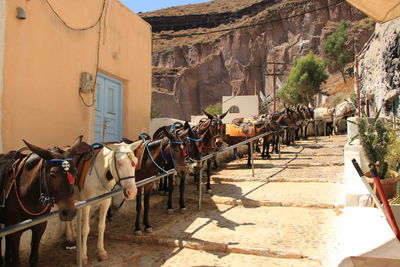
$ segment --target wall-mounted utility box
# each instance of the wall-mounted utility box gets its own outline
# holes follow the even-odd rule
[[[80,81],[80,89],[79,87],[80,92],[85,93],[89,93],[93,90],[94,84],[93,77],[90,73],[86,72],[82,72],[81,74]]]

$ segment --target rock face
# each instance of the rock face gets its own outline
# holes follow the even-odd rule
[[[400,74],[400,17],[387,23],[376,25],[374,34],[364,51],[360,54],[359,59],[360,87],[362,98],[369,98],[373,101],[369,101],[371,113],[383,106],[387,116],[391,117],[395,114],[399,114]]]
[[[306,54],[311,49],[317,54],[321,54],[321,44],[329,34],[333,32],[341,20],[361,19],[365,17],[344,1],[314,0],[274,1],[261,1],[255,4],[251,8],[245,7],[234,12],[241,14],[232,15],[231,23],[227,24],[223,21],[215,24],[215,28],[207,29],[197,27],[198,20],[190,24],[190,15],[185,14],[186,28],[179,28],[183,20],[179,18],[166,17],[166,23],[170,28],[176,21],[177,32],[163,31],[154,35],[153,52],[153,103],[157,108],[157,117],[173,117],[186,120],[190,119],[190,115],[201,114],[201,109],[221,101],[223,95],[253,95],[262,92],[267,95],[272,94],[272,75],[266,75],[273,72],[273,65],[268,62],[281,62],[286,64],[276,65],[275,73],[284,74],[277,78],[281,81],[285,81],[294,60],[299,57]],[[368,38],[371,32],[370,27],[352,27],[349,39],[356,38],[355,46],[359,51]],[[155,19],[142,14],[148,22],[160,21],[160,11]],[[171,35],[180,35],[176,38],[171,38]],[[205,16],[218,16],[213,13]],[[157,31],[163,30],[156,25]],[[197,35],[205,32],[209,33]]]

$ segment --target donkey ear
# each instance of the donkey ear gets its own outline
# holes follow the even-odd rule
[[[189,129],[191,128],[189,123],[187,122],[189,121],[185,121],[184,128],[184,130]]]
[[[81,155],[87,153],[91,151],[91,146],[85,142],[82,142],[83,135],[80,136],[78,136],[70,148],[68,154],[68,156]]]
[[[130,145],[130,149],[133,151],[131,152],[135,152],[143,143],[143,140],[139,140],[135,142],[131,144]]]
[[[219,116],[219,117],[221,120],[228,114],[229,110],[227,111]]]
[[[49,160],[53,158],[51,152],[45,149],[43,149],[39,147],[29,143],[27,141],[23,140],[23,141],[30,150],[38,155],[42,158],[46,160]]]
[[[165,134],[168,139],[173,140],[174,138],[174,136],[167,130],[165,126],[164,127],[163,125],[162,130]]]
[[[207,123],[207,126],[203,128],[200,128],[198,131],[199,135],[203,135],[208,129],[210,127],[211,123],[209,120]]]
[[[191,129],[189,128],[185,130],[179,134],[179,138],[181,139],[186,137],[186,135],[187,137],[190,132],[191,134]]]
[[[211,114],[207,112],[203,109],[202,108],[203,113],[211,120],[215,117]]]

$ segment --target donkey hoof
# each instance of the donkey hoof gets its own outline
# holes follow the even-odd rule
[[[164,191],[163,194],[164,196],[168,195],[168,192]]]
[[[211,189],[207,189],[206,191],[208,194],[212,194],[212,190]]]
[[[174,212],[174,210],[172,209],[167,209],[167,211],[168,215],[172,215]]]
[[[106,251],[103,252],[98,255],[99,256],[99,260],[101,261],[105,261],[109,259],[109,258]]]
[[[82,257],[82,263],[83,265],[87,265],[88,263],[88,257],[86,256],[87,257]]]
[[[64,248],[67,250],[72,250],[76,249],[76,241],[66,241],[64,245]]]
[[[154,230],[150,227],[148,228],[146,228],[145,231],[147,233],[152,233],[153,231]]]
[[[181,214],[185,214],[186,210],[186,208],[181,208],[180,211]]]
[[[135,236],[142,236],[143,234],[141,230],[135,230],[134,233]]]

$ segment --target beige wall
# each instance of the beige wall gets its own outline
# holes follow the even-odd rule
[[[25,139],[35,144],[47,147],[69,145],[78,135],[83,134],[86,141],[93,142],[94,120],[94,107],[85,107],[78,94],[80,73],[85,71],[94,74],[96,69],[99,26],[101,26],[99,71],[123,82],[122,135],[131,139],[135,138],[139,132],[148,129],[150,117],[151,85],[151,26],[116,0],[106,0],[103,15],[100,22],[91,29],[76,31],[67,28],[44,1],[7,0],[6,37],[4,63],[4,88],[1,105],[3,119],[1,123],[3,147],[4,151],[17,148],[23,145],[21,139]],[[102,10],[103,0],[74,0],[62,1],[48,0],[54,9],[69,26],[80,28],[94,24]],[[15,15],[17,6],[25,8],[27,20],[18,20]],[[91,95],[87,94],[83,96],[87,103],[91,103]]]
[[[4,86],[3,81],[3,68],[4,58],[5,38],[5,34],[6,14],[6,1],[0,1],[0,122],[1,124],[2,116],[2,111],[1,107],[3,91]],[[2,128],[0,125],[0,150],[1,152],[3,148],[2,139]]]

